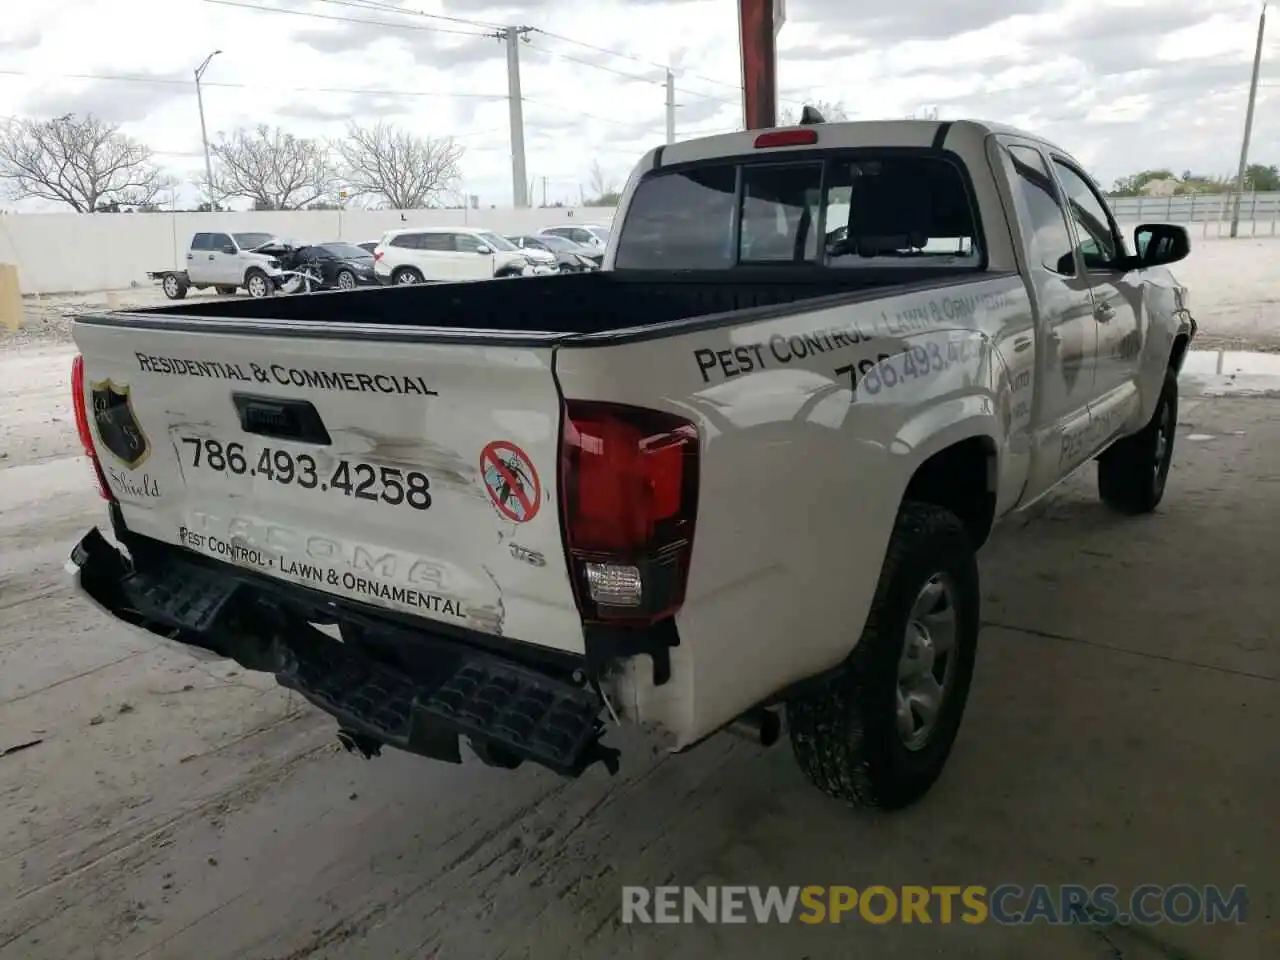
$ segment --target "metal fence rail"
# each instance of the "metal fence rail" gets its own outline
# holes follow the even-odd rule
[[[1224,236],[1228,234],[1233,205],[1232,194],[1189,194],[1180,196],[1158,197],[1107,197],[1118,222],[1133,224],[1147,222],[1200,223],[1202,236]],[[1240,197],[1239,236],[1274,236],[1280,215],[1280,192],[1245,193]]]

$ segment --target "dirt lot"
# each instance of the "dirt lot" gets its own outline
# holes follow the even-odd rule
[[[765,751],[722,735],[685,757],[654,757],[639,739],[623,738],[624,772],[567,782],[535,769],[503,774],[470,761],[458,769],[393,753],[366,763],[337,750],[331,722],[256,675],[170,653],[90,610],[67,591],[61,566],[78,533],[102,519],[86,462],[78,458],[66,387],[70,348],[46,343],[0,353],[0,891],[0,959],[186,958],[251,960],[570,957],[917,958],[922,956],[1104,960],[1249,960],[1280,955],[1277,707],[1280,660],[1274,598],[1280,546],[1274,534],[1280,467],[1280,378],[1258,373],[1243,392],[1231,366],[1200,355],[1186,378],[1177,451],[1166,503],[1155,517],[1121,520],[1100,508],[1087,474],[1003,529],[983,553],[986,624],[969,712],[948,774],[922,805],[892,817],[854,813],[827,801],[802,780],[784,744]],[[1249,924],[1138,929],[965,926],[630,927],[618,923],[621,884],[987,884],[1011,883],[1249,885]],[[1261,303],[1239,313],[1266,316]]]

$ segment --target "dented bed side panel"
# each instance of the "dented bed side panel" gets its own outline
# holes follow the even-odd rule
[[[582,629],[565,566],[558,515],[556,466],[560,406],[548,349],[329,340],[131,329],[78,322],[73,336],[85,359],[85,389],[102,464],[129,530],[269,576],[441,623],[577,653],[583,649]]]

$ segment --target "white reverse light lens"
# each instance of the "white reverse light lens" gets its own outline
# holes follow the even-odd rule
[[[636,566],[608,564],[586,563],[586,577],[591,598],[597,605],[611,607],[639,607],[644,597],[640,570]]]

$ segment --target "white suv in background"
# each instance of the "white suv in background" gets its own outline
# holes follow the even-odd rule
[[[386,231],[374,250],[374,272],[382,282],[404,285],[433,281],[450,281],[553,274],[559,273],[554,254],[536,250],[523,250],[491,231],[465,227],[416,227]]]
[[[607,246],[610,235],[610,229],[607,225],[595,224],[560,224],[540,229],[540,233],[561,237],[582,245],[602,249]]]

